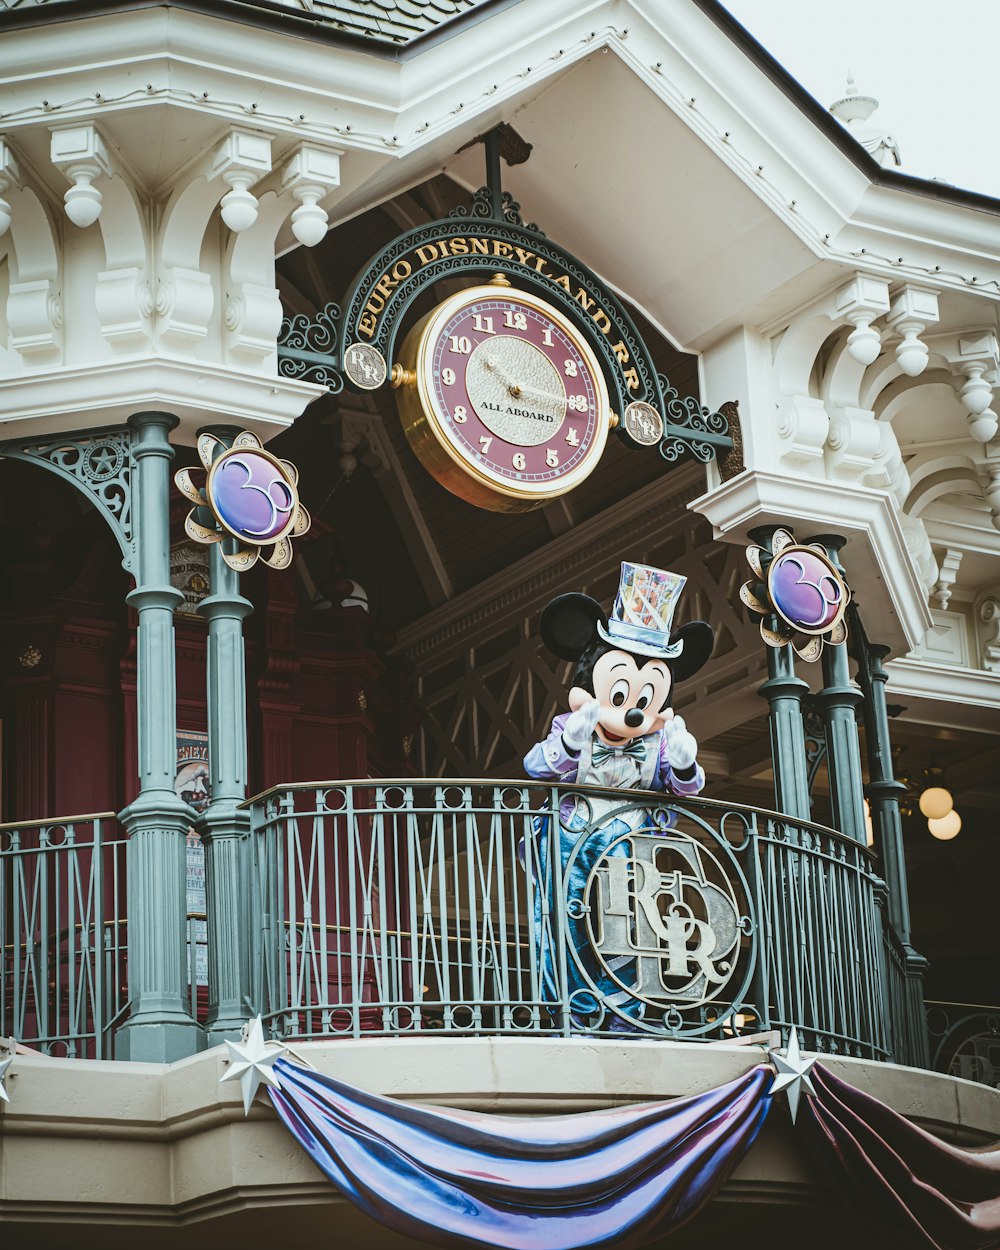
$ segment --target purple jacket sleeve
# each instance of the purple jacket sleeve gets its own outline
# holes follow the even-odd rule
[[[569,716],[568,712],[554,718],[548,735],[545,740],[534,745],[524,758],[524,767],[527,775],[533,779],[572,782],[577,780],[579,761],[579,753],[573,754],[568,751],[562,740],[562,731]]]
[[[679,778],[674,775],[669,762],[666,734],[661,731],[660,753],[657,771],[654,780],[654,788],[680,796],[697,795],[705,786],[705,775],[701,765],[696,762],[693,776],[685,780]]]

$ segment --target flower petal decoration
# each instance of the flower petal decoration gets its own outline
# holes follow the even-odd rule
[[[305,535],[312,521],[298,498],[298,471],[295,465],[268,452],[254,433],[242,430],[229,446],[210,431],[202,431],[197,440],[198,455],[206,475],[203,486],[197,483],[190,468],[179,469],[174,479],[179,492],[194,506],[185,521],[185,532],[193,541],[206,544],[222,542],[221,555],[226,564],[238,573],[249,570],[260,559],[277,570],[289,567],[293,558],[291,538]]]
[[[762,616],[768,614],[769,610],[767,603],[760,599],[755,592],[755,583],[749,581],[742,585],[739,592],[740,599],[754,613]]]
[[[842,645],[848,637],[844,616],[852,594],[841,573],[821,544],[797,544],[790,529],[778,528],[770,537],[771,551],[754,545],[747,549],[747,561],[756,579],[742,584],[739,593],[740,599],[760,621],[761,638],[769,647],[778,648],[791,643],[797,655],[807,663],[820,659],[824,645]]]

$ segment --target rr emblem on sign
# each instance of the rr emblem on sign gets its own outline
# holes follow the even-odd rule
[[[613,843],[594,869],[589,883],[591,936],[595,952],[607,971],[636,997],[658,1005],[670,1002],[691,1006],[714,999],[735,974],[741,930],[740,911],[735,896],[717,860],[703,845],[680,834],[628,833]]]

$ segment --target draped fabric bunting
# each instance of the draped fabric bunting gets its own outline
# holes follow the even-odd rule
[[[441,1246],[498,1250],[570,1250],[638,1246],[679,1226],[708,1203],[752,1144],[768,1112],[773,1072],[760,1064],[735,1081],[694,1097],[571,1115],[520,1118],[417,1107],[368,1093],[281,1057],[272,1066],[278,1084],[267,1091],[281,1119],[322,1171],[363,1212],[398,1232]]]
[[[906,1239],[900,1245],[929,1247],[933,1250],[985,1250],[1000,1246],[1000,1149],[966,1150],[946,1144],[905,1119],[882,1102],[846,1084],[818,1063],[811,1071],[817,1096],[806,1099],[801,1123],[825,1171],[838,1173],[854,1197],[895,1226]]]

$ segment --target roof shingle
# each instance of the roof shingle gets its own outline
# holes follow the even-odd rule
[[[294,12],[308,15],[356,37],[397,45],[405,45],[418,37],[483,4],[486,0],[270,0],[271,5],[278,4]],[[0,0],[0,9],[22,9],[44,5],[56,8],[73,0]]]

